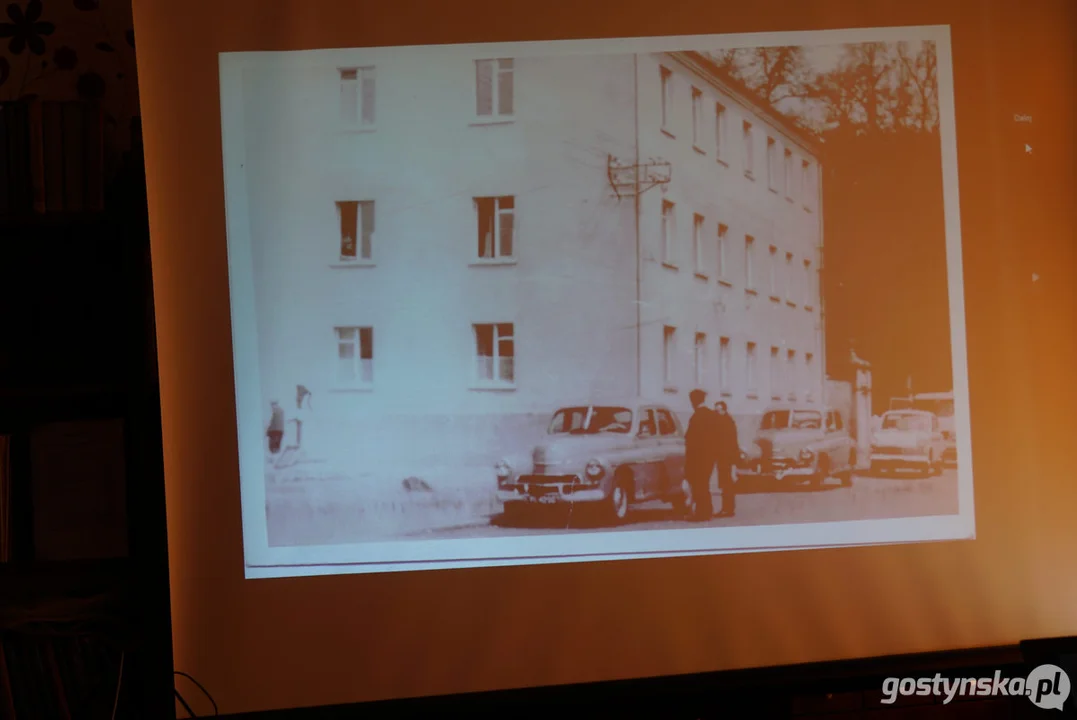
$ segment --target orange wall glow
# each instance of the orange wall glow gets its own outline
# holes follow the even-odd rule
[[[1077,634],[1077,576],[1069,570],[1077,543],[1077,490],[1071,462],[1077,349],[1074,285],[1075,112],[1077,7],[1066,0],[1024,2],[794,0],[747,3],[548,0],[543,3],[413,0],[369,4],[334,0],[135,1],[138,68],[147,164],[163,420],[175,665],[204,684],[227,712],[678,673],[1011,643],[1031,637]],[[244,580],[225,229],[217,52],[768,31],[935,24],[952,25],[978,538],[969,542],[663,560],[277,580]],[[1022,176],[1013,114],[1033,113],[1038,144],[1034,175]],[[575,611],[558,613],[553,624],[524,621],[553,598]]]

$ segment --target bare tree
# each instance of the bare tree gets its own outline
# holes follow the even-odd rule
[[[930,43],[924,43],[914,51],[909,44],[862,43],[845,45],[835,66],[823,73],[814,73],[803,47],[749,48],[716,51],[710,54],[716,65],[751,90],[758,100],[786,115],[805,128],[824,134],[840,127],[857,131],[932,130],[937,126],[938,100],[935,47]]]

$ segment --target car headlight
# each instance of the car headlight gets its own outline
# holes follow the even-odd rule
[[[746,462],[748,458],[748,457],[747,453],[742,450],[741,450],[739,454],[739,457],[741,462]]]
[[[588,478],[592,480],[599,480],[605,475],[606,469],[600,461],[596,459],[593,459],[588,462],[585,469],[585,473]]]
[[[799,458],[801,461],[806,463],[812,461],[815,455],[815,454],[812,450],[805,448],[799,454]]]
[[[511,466],[506,461],[502,460],[495,465],[495,471],[500,482],[501,481],[505,481],[512,477],[513,472]]]

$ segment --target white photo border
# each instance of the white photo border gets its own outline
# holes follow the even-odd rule
[[[319,50],[225,53],[219,55],[225,200],[245,571],[246,578],[265,578],[545,564],[914,543],[975,538],[972,460],[952,58],[949,25],[739,34]],[[812,46],[901,41],[932,41],[936,46],[938,91],[957,454],[958,513],[954,515],[773,525],[562,534],[538,536],[389,541],[326,546],[270,547],[268,539],[256,305],[245,170],[243,70],[250,68],[298,68],[330,61],[406,59],[420,67],[434,59],[460,55],[476,58],[625,54],[750,47]]]

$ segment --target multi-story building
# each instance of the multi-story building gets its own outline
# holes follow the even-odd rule
[[[662,399],[687,417],[689,390],[699,386],[724,399],[745,426],[773,401],[820,402],[824,386],[823,329],[818,277],[822,231],[819,172],[814,145],[784,118],[756,104],[700,52],[472,59],[427,48],[421,68],[400,51],[340,51],[333,61],[247,70],[244,76],[245,175],[258,313],[257,330],[264,401],[290,402],[299,383],[313,391],[310,427],[320,451],[350,464],[487,464],[502,454],[526,451],[557,405],[644,396]]]

